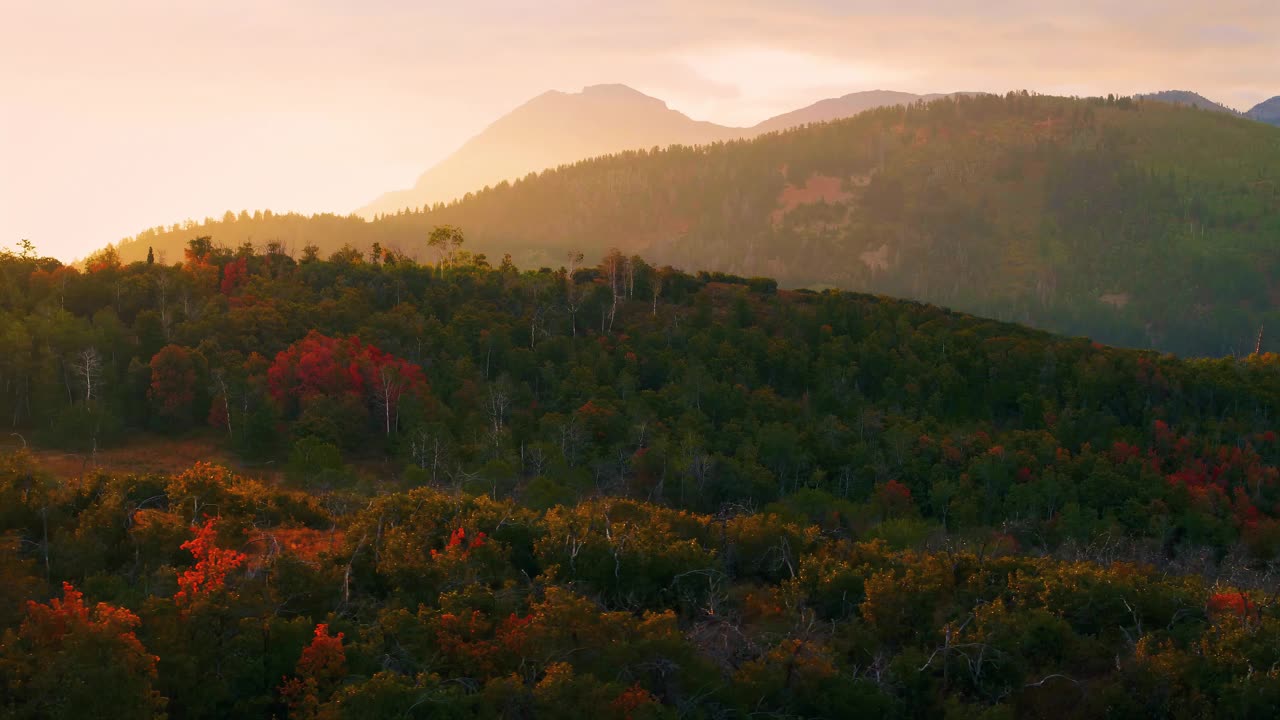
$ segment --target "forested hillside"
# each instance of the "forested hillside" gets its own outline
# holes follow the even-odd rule
[[[1205,97],[1196,92],[1184,90],[1169,90],[1139,95],[1135,98],[1147,100],[1153,100],[1178,105],[1188,106],[1203,110],[1233,115],[1241,115],[1242,113]]]
[[[439,223],[466,226],[474,249],[494,255],[509,251],[520,265],[558,267],[571,249],[598,256],[611,245],[663,264],[775,277],[785,287],[828,286],[907,297],[1114,344],[1206,355],[1243,354],[1253,349],[1260,326],[1280,327],[1275,301],[1280,225],[1280,131],[1260,123],[1156,101],[1080,100],[1017,94],[954,98],[911,107],[872,110],[850,119],[742,142],[608,156],[476,193],[452,205],[365,222],[356,218],[249,215],[143,233],[118,249],[126,262],[143,258],[150,246],[174,260],[189,237],[205,234],[228,246],[278,240],[297,253],[311,243],[327,254],[348,243],[364,249],[376,242],[426,260],[428,230]]]
[[[614,252],[595,265],[532,272],[472,254],[460,230],[440,227],[431,234],[442,260],[429,266],[380,247],[292,259],[278,248],[219,250],[205,237],[189,241],[181,265],[97,259],[83,272],[25,252],[0,256],[0,412],[22,443],[82,453],[85,472],[55,478],[27,451],[0,455],[0,689],[4,711],[19,717],[156,717],[286,716],[291,717],[1013,717],[1270,717],[1280,697],[1280,617],[1273,581],[1280,544],[1280,357],[1198,360],[1107,347],[919,304],[863,294],[780,291],[773,280],[677,271]],[[94,472],[96,454],[145,432],[171,438],[215,437],[234,468],[203,464],[161,475]]]
[[[366,218],[455,200],[486,186],[515,180],[532,173],[610,153],[667,146],[673,144],[695,145],[746,138],[812,123],[849,117],[870,109],[945,97],[888,91],[859,92],[824,100],[765,120],[750,128],[729,127],[692,119],[668,107],[664,102],[621,84],[588,86],[578,93],[546,92],[503,116],[468,141],[455,152],[423,173],[412,188],[386,193],[356,212]]]

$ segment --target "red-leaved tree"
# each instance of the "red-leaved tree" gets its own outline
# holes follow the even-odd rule
[[[290,709],[290,717],[297,718],[317,717],[320,704],[336,689],[346,675],[346,658],[343,643],[344,633],[330,634],[327,624],[320,623],[316,626],[313,640],[302,652],[296,668],[295,677],[286,677],[279,689],[282,697]]]
[[[196,364],[191,352],[185,346],[169,345],[160,350],[150,361],[151,377],[148,395],[158,413],[163,417],[174,420],[185,420],[189,418],[194,400],[197,381]]]
[[[164,700],[152,687],[157,671],[157,657],[148,653],[134,632],[141,621],[133,612],[101,602],[91,608],[71,583],[63,583],[63,596],[44,604],[28,601],[25,619],[17,630],[7,632],[0,641],[0,691],[10,709],[19,708],[23,717],[60,718],[84,717],[90,708],[110,708],[112,717],[131,718],[151,718],[163,715]]]
[[[178,578],[179,591],[174,597],[176,603],[188,604],[201,597],[211,594],[224,587],[227,576],[246,562],[248,556],[238,551],[217,547],[216,542],[216,518],[209,518],[196,529],[195,537],[183,543],[181,548],[190,552],[196,561],[195,565],[186,571]]]
[[[405,398],[426,393],[427,384],[421,368],[415,364],[362,342],[357,337],[335,338],[314,331],[277,355],[267,374],[271,394],[287,415],[295,414],[313,398],[321,396],[348,396],[370,406],[385,434],[390,435],[398,426],[400,408]]]
[[[221,293],[228,296],[233,294],[236,289],[245,283],[249,275],[247,258],[242,256],[231,262],[226,265],[223,270],[223,275],[220,286]]]

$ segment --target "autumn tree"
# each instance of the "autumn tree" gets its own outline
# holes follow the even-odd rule
[[[221,293],[228,296],[234,294],[235,290],[246,282],[249,274],[248,257],[241,255],[226,265],[223,269],[223,275],[220,286]]]
[[[341,339],[329,337],[313,331],[305,338],[278,354],[267,373],[271,395],[288,415],[339,402],[334,408],[346,408],[341,412],[363,414],[363,418],[351,417],[349,421],[357,424],[366,422],[365,418],[376,417],[384,435],[389,436],[398,428],[402,404],[405,398],[426,392],[425,377],[418,366],[353,338]],[[334,438],[348,443],[351,438]]]
[[[330,697],[345,677],[347,672],[345,650],[343,644],[344,633],[330,634],[328,624],[321,623],[316,626],[313,640],[302,652],[297,664],[295,676],[285,679],[278,691],[289,708],[291,718],[314,718],[319,716],[320,705]]]
[[[16,711],[15,717],[46,718],[131,718],[144,719],[164,717],[165,700],[154,689],[157,658],[148,653],[134,633],[140,622],[138,616],[128,610],[103,603],[87,606],[82,593],[68,583],[62,584],[62,596],[46,604],[27,602],[26,616],[19,628],[7,631],[0,642],[0,685],[4,690],[6,710]]]
[[[193,406],[196,398],[197,378],[197,364],[192,352],[187,348],[176,345],[168,345],[160,350],[150,361],[151,378],[148,395],[158,416],[163,419],[184,424],[192,420]]]
[[[219,591],[224,588],[228,575],[243,565],[247,559],[246,555],[238,551],[222,548],[217,545],[217,518],[209,518],[195,529],[195,536],[181,545],[181,549],[189,551],[196,563],[178,577],[179,590],[174,598],[177,604],[190,604]]]

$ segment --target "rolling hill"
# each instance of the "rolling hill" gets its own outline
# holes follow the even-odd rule
[[[752,135],[784,130],[812,123],[826,122],[851,117],[865,111],[877,108],[899,105],[909,105],[919,101],[930,101],[949,96],[944,94],[933,94],[921,95],[896,91],[875,90],[848,94],[842,97],[825,99],[808,106],[770,118],[751,128]]]
[[[719,141],[746,138],[803,125],[849,117],[870,109],[946,97],[940,94],[926,95],[879,90],[855,93],[829,99],[766,120],[750,128],[727,127],[690,118],[668,107],[664,102],[621,84],[589,86],[578,93],[551,91],[538,96],[493,123],[444,160],[426,171],[412,188],[386,193],[356,212],[372,220],[379,215],[451,201],[484,187],[521,178],[530,173],[610,153],[673,145],[702,145]]]
[[[497,258],[509,252],[521,266],[560,266],[571,248],[598,259],[611,246],[671,265],[777,277],[784,286],[833,286],[911,298],[1061,332],[1089,335],[1107,343],[1197,354],[1243,353],[1253,349],[1259,326],[1280,327],[1275,299],[1280,298],[1280,132],[1264,124],[1161,102],[1047,97],[1023,95],[963,97],[868,111],[850,119],[706,147],[628,152],[586,161],[488,189],[432,211],[403,212],[371,223],[354,217],[277,215],[148,231],[119,247],[124,260],[142,259],[150,245],[176,259],[188,238],[205,234],[226,245],[277,239],[295,250],[310,242],[328,253],[347,243],[364,251],[375,242],[425,257],[425,237],[434,225],[453,224],[466,229],[469,249]]]
[[[52,259],[0,254],[0,579],[0,692],[8,718],[138,718],[287,717],[617,720],[672,718],[1212,718],[1271,719],[1280,691],[1275,665],[1280,627],[1274,570],[1280,551],[1280,354],[1196,361],[1092,344],[922,304],[856,293],[779,291],[769,280],[679,273],[632,261],[614,286],[600,273],[361,263],[345,252],[330,261],[198,247],[189,263],[71,271]],[[81,713],[100,697],[115,712]]]
[[[1217,112],[1232,115],[1242,115],[1238,111],[1211,100],[1195,92],[1183,90],[1168,90],[1136,96],[1140,99],[1152,100]]]
[[[1273,125],[1280,125],[1280,96],[1276,96],[1257,105],[1246,113],[1247,116],[1257,121]]]

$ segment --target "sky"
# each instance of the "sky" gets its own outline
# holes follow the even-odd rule
[[[1084,95],[1189,89],[1241,110],[1280,93],[1280,9],[1277,0],[1092,0],[1017,2],[1010,0],[654,0],[622,3],[603,0],[473,0],[464,3],[415,0],[0,0],[0,247],[30,238],[42,253],[69,260],[149,227],[247,209],[350,213],[385,191],[411,186],[417,176],[504,113],[548,89],[575,91],[592,84],[625,83],[697,119],[742,127],[827,97],[871,89],[931,92],[1029,90],[1049,94]]]

